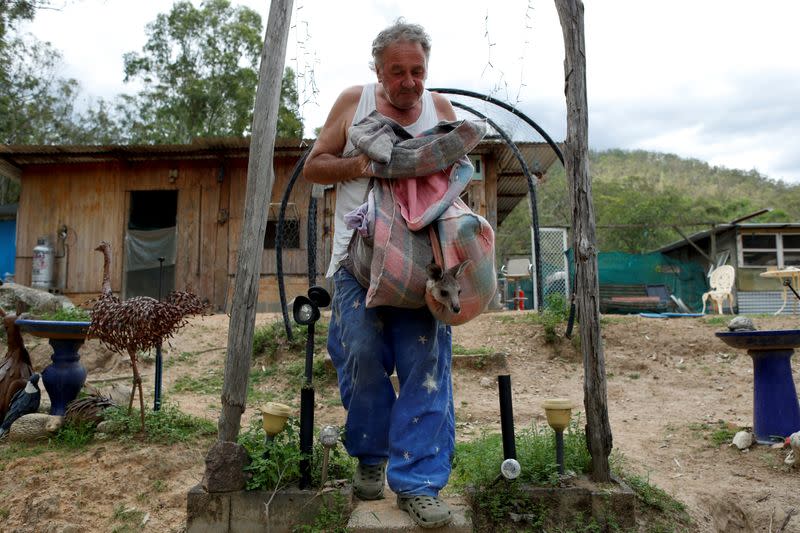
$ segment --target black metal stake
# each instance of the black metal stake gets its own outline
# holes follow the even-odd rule
[[[556,446],[556,459],[558,467],[558,473],[564,475],[564,449],[563,430],[555,430]]]
[[[160,411],[161,401],[161,391],[163,367],[162,352],[162,345],[160,341],[156,346],[155,367],[155,377],[154,404],[153,411]],[[158,300],[161,301],[162,297],[163,265],[166,257],[159,257],[159,273],[158,296]]]
[[[511,384],[510,375],[499,375],[498,380],[500,407],[502,441],[503,445],[504,459],[516,459],[516,454],[514,430],[513,413],[511,391]]]
[[[313,450],[313,435],[315,394],[312,382],[313,370],[314,335],[314,321],[308,324],[305,367],[305,383],[301,391],[300,438],[300,447],[301,455],[299,488],[303,490],[311,486],[311,458]]]

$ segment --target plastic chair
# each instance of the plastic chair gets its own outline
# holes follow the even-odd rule
[[[716,303],[718,314],[723,314],[723,305],[726,299],[733,314],[734,302],[731,290],[733,286],[735,278],[735,271],[733,267],[729,265],[722,265],[711,272],[709,278],[709,282],[711,290],[702,295],[703,308],[701,313],[705,314],[707,301],[709,298]]]

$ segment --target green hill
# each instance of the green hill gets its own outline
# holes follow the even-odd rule
[[[647,252],[681,238],[673,226],[677,226],[686,234],[706,229],[713,224],[726,223],[764,208],[772,208],[771,212],[752,219],[747,222],[800,222],[800,186],[771,179],[755,171],[745,171],[713,166],[696,159],[685,159],[675,155],[637,150],[629,151],[615,149],[601,152],[591,151],[589,163],[599,251]],[[540,226],[571,226],[569,194],[563,167],[559,164],[552,168],[545,181],[537,187],[539,219]],[[500,258],[530,252],[530,213],[526,202],[521,202],[498,230],[497,253]]]

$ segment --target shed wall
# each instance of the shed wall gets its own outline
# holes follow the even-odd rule
[[[102,281],[102,258],[94,249],[102,239],[110,241],[113,250],[111,274],[112,289],[118,293],[123,290],[124,238],[128,219],[130,190],[178,190],[176,270],[176,288],[189,288],[214,304],[215,310],[228,310],[230,283],[235,271],[243,218],[246,189],[246,158],[229,159],[111,162],[29,165],[24,169],[21,184],[16,243],[15,272],[17,282],[28,285],[31,281],[32,253],[40,236],[48,236],[56,251],[55,272],[60,273],[61,290],[79,303],[98,294]],[[290,200],[300,215],[301,237],[300,248],[284,250],[284,268],[286,272],[305,272],[307,259],[305,230],[310,186],[302,178],[297,180]],[[294,157],[276,157],[272,202],[279,204],[296,161]],[[275,249],[265,249],[262,258],[262,275],[275,277]],[[67,227],[67,238],[59,242],[56,237],[61,226]],[[258,299],[272,298],[271,291],[261,291]]]

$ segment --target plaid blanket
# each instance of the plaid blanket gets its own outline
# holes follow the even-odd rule
[[[398,307],[415,308],[427,305],[438,319],[450,324],[463,323],[481,313],[497,291],[494,264],[494,233],[487,221],[470,210],[459,198],[472,176],[473,169],[465,155],[480,141],[485,132],[485,121],[443,122],[412,140],[404,129],[380,114],[374,113],[349,130],[355,148],[368,154],[373,161],[373,169],[378,177],[373,187],[374,209],[370,219],[371,243],[356,232],[348,250],[349,268],[364,285],[368,278],[367,307],[386,305]],[[447,268],[467,259],[473,260],[459,279],[461,287],[461,313],[453,315],[435,302],[425,302],[426,267],[434,257],[427,225],[436,224],[441,252],[440,266]]]

